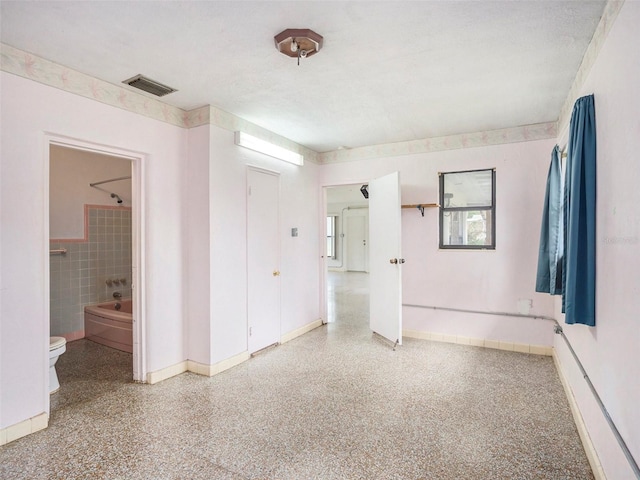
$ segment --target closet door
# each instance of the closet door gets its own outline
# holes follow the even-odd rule
[[[249,168],[247,176],[247,240],[248,350],[250,354],[280,341],[280,282],[279,259],[280,242],[279,235],[279,176],[275,173]]]

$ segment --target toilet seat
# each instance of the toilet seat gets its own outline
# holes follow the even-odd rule
[[[54,337],[50,337],[50,343],[49,350],[51,351],[61,347],[65,345],[67,340],[63,337],[52,336]]]

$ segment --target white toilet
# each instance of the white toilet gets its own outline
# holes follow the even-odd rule
[[[53,336],[55,337],[50,337],[50,345],[49,350],[50,368],[49,372],[50,380],[50,394],[56,392],[60,387],[55,367],[58,357],[66,351],[66,339],[62,337]]]

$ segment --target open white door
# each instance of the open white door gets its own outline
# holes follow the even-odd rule
[[[401,265],[404,261],[401,256],[401,204],[399,171],[369,182],[369,227],[370,277],[370,329],[394,343],[402,344],[402,302]]]

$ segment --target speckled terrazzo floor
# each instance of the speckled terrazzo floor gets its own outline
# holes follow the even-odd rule
[[[61,391],[53,395],[49,429],[0,447],[0,478],[7,479],[554,479],[593,479],[552,360],[548,357],[408,339],[394,353],[388,345],[370,333],[367,323],[367,276],[363,274],[331,274],[330,294],[337,299],[329,311],[337,321],[276,348],[269,349],[241,365],[210,379],[187,373],[152,386],[131,383],[131,356],[84,340],[71,343],[58,363]]]

